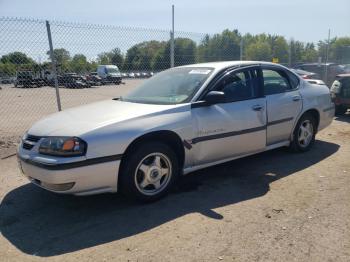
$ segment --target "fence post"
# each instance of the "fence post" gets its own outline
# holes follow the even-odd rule
[[[328,87],[328,67],[327,65],[329,57],[330,41],[330,37],[331,31],[329,28],[328,33],[328,37],[326,51],[325,68],[325,72],[324,81]]]
[[[289,41],[289,45],[288,56],[288,65],[291,69],[292,65],[292,46],[293,40],[292,37]]]
[[[174,5],[172,5],[172,31],[170,33],[170,66],[171,68],[174,67],[174,54],[175,56],[174,49],[175,44],[174,41]]]
[[[240,44],[240,61],[244,60],[243,59],[243,48],[244,42],[243,41],[243,37],[241,37]]]
[[[46,25],[48,38],[50,51],[50,55],[52,67],[53,74],[55,86],[57,103],[58,109],[58,111],[61,111],[61,104],[59,90],[57,75],[56,64],[56,60],[54,54],[52,40],[50,25],[48,20],[46,20]]]

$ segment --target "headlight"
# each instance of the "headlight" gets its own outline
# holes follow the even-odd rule
[[[80,156],[85,155],[87,149],[87,145],[86,142],[76,137],[46,137],[48,138],[44,138],[40,145],[39,150],[41,154],[57,156]]]

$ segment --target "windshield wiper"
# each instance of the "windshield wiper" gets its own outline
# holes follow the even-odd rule
[[[114,98],[111,100],[122,101],[123,101],[122,96]]]

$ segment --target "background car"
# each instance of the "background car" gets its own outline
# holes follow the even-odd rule
[[[0,78],[0,83],[5,84],[9,84],[14,83],[14,79],[11,77],[4,76]]]
[[[117,84],[121,84],[122,80],[121,74],[118,67],[115,65],[99,65],[97,68],[97,72],[100,77],[101,77],[103,85],[104,84],[108,84],[112,83]]]
[[[318,85],[326,85],[324,82],[324,81],[317,79],[306,79],[304,80],[311,84]]]
[[[135,73],[131,72],[129,74],[128,72],[128,77],[131,78],[136,78]]]
[[[61,84],[67,88],[84,88],[91,87],[91,85],[81,76],[75,73],[65,73],[60,80]]]
[[[318,74],[320,77],[319,79],[323,80],[326,84],[327,86],[331,86],[335,79],[337,75],[341,74],[345,72],[344,68],[337,64],[333,63],[304,63],[306,64],[301,64],[296,67],[296,69],[300,69]]]
[[[92,72],[86,76],[86,81],[92,86],[98,86],[102,85],[102,78],[96,73],[98,72]]]
[[[344,70],[345,73],[350,73],[350,64],[343,64],[345,65],[341,65],[341,66]]]
[[[17,71],[16,74],[16,78],[14,82],[14,87],[22,87],[26,88],[37,87],[41,87],[45,85],[46,84],[45,80],[39,77],[32,71],[28,71]]]
[[[331,94],[333,102],[335,103],[336,109],[335,114],[340,115],[345,114],[350,107],[350,74],[342,74],[337,76],[331,87]]]
[[[298,69],[289,69],[300,76],[304,79],[321,79],[321,76],[320,75],[316,73],[310,72],[304,70]]]

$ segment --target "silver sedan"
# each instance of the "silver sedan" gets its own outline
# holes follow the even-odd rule
[[[316,133],[330,124],[334,115],[334,109],[328,88],[323,85],[312,85],[284,67],[276,64],[262,62],[232,61],[190,65],[170,69],[155,75],[125,96],[66,110],[47,117],[34,124],[24,136],[18,150],[18,156],[21,169],[33,184],[54,192],[81,195],[121,191],[131,197],[145,201],[152,201],[158,199],[167,193],[178,177],[199,169],[279,147],[289,146],[293,151],[302,152],[309,150],[314,143]]]

